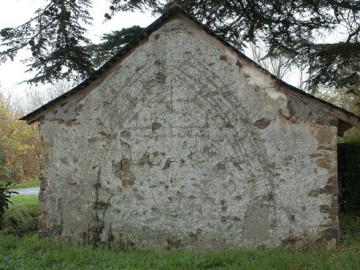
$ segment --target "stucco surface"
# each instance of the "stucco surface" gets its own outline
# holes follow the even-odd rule
[[[337,196],[336,127],[314,120],[314,116],[303,115],[304,103],[293,101],[271,78],[203,31],[190,20],[179,18],[169,22],[152,34],[148,41],[138,47],[83,99],[74,101],[47,113],[41,123],[40,132],[44,143],[40,230],[43,235],[80,242],[112,245],[116,247],[220,249],[237,246],[302,246],[315,243],[324,243],[332,247],[337,239]]]

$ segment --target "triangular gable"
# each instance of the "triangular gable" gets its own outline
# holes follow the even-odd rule
[[[308,94],[301,90],[288,84],[276,77],[239,51],[227,42],[222,39],[209,29],[197,21],[176,4],[170,7],[166,13],[165,13],[146,28],[139,39],[127,45],[84,81],[71,90],[60,96],[21,118],[20,120],[25,120],[30,124],[37,121],[40,121],[43,115],[47,112],[65,104],[71,98],[78,95],[84,97],[97,85],[101,82],[104,77],[111,72],[113,67],[118,63],[131,54],[133,50],[148,40],[148,38],[152,33],[171,20],[180,16],[186,17],[196,23],[201,29],[221,42],[227,47],[238,54],[239,57],[258,68],[262,72],[266,74],[276,81],[276,83],[290,95],[302,100],[306,103],[310,102],[314,105],[320,107],[322,111],[338,119],[338,134],[341,135],[348,129],[360,122],[360,118],[354,114],[325,101]]]

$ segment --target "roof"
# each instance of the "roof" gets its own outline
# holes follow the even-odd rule
[[[130,43],[122,49],[86,79],[74,88],[37,109],[19,119],[24,120],[30,124],[40,120],[43,115],[50,110],[65,103],[71,97],[82,92],[97,80],[101,76],[106,73],[117,63],[128,56],[131,52],[141,44],[146,41],[151,34],[169,21],[179,16],[183,16],[195,22],[201,29],[221,42],[227,47],[238,54],[242,58],[251,63],[277,81],[278,84],[288,89],[294,93],[311,99],[319,103],[319,105],[327,107],[327,108],[332,115],[339,119],[338,129],[340,129],[339,135],[342,135],[344,131],[360,122],[360,117],[346,110],[336,106],[321,99],[315,97],[297,88],[286,83],[275,76],[255,62],[242,53],[230,44],[218,36],[212,31],[191,16],[177,4],[175,3],[160,17],[147,27],[138,39]]]

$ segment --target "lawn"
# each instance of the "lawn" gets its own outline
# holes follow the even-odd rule
[[[37,235],[21,237],[0,234],[0,269],[320,269],[359,269],[360,263],[360,246],[340,246],[337,250],[329,251],[322,249],[310,249],[303,251],[286,250],[281,248],[275,249],[239,249],[201,253],[186,251],[114,251],[106,249],[94,249],[90,247],[72,245],[38,239]]]
[[[15,185],[12,189],[21,189],[26,188],[39,187],[40,185],[40,180],[38,178],[34,178],[34,179],[25,180]]]
[[[23,209],[31,212],[37,210],[39,201],[38,196],[30,195],[23,195],[19,196],[17,195],[13,195],[10,200],[12,203],[10,206],[10,210],[12,209],[21,208]]]
[[[3,229],[3,233],[22,236],[31,233],[36,233],[37,229],[39,209],[39,202],[37,196],[29,195],[13,195],[10,199],[12,203],[7,211],[6,210],[4,216]]]
[[[217,252],[209,252],[203,253],[180,250],[176,251],[137,251],[133,250],[119,251],[99,248],[95,249],[88,246],[78,246],[56,241],[51,242],[45,239],[39,239],[36,233],[36,226],[38,210],[38,200],[36,196],[15,196],[11,199],[14,204],[7,213],[7,220],[12,219],[13,224],[8,222],[6,227],[0,233],[0,269],[109,269],[246,269],[360,269],[360,216],[356,214],[345,214],[341,215],[342,242],[336,250],[329,251],[321,248],[316,248],[299,251],[280,248],[272,249],[236,249]]]

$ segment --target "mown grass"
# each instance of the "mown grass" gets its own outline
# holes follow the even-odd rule
[[[328,251],[321,248],[316,248],[299,251],[280,248],[274,249],[236,249],[217,252],[208,252],[204,253],[187,251],[136,251],[132,250],[120,251],[99,248],[95,249],[88,246],[78,246],[56,241],[49,241],[45,239],[39,239],[32,227],[26,232],[22,229],[27,227],[23,225],[11,231],[5,229],[0,232],[0,269],[167,269],[273,269],[360,269],[360,216],[356,214],[342,214],[341,218],[342,236],[342,242],[336,250]],[[38,213],[38,200],[36,196],[14,196],[11,201],[15,204],[10,207],[7,218],[12,217],[20,224],[19,219],[26,220],[30,225],[35,222],[28,216],[32,217]],[[19,215],[15,215],[17,208],[22,209]]]
[[[17,195],[13,195],[10,199],[11,203],[12,203],[10,208],[23,208],[31,212],[38,209],[38,207],[39,201],[38,196],[30,195],[23,195],[19,196]]]
[[[16,184],[12,189],[19,189],[26,188],[39,187],[40,185],[40,180],[38,178],[34,178],[34,179],[25,180],[21,182]]]

